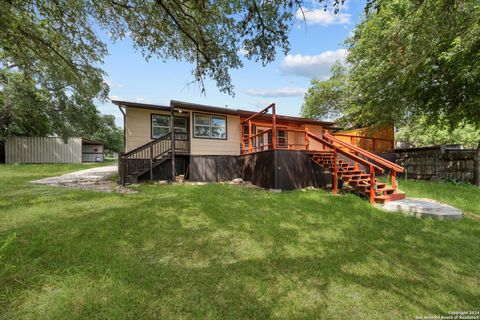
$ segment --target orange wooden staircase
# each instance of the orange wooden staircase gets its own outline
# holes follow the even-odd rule
[[[405,194],[396,192],[397,187],[396,178],[396,173],[404,171],[404,168],[376,155],[356,146],[343,141],[325,132],[322,138],[308,132],[309,137],[323,145],[325,150],[321,151],[313,151],[309,152],[311,160],[316,164],[331,171],[333,176],[333,193],[337,193],[339,180],[343,181],[345,185],[356,193],[369,198],[371,203],[383,203],[389,201],[400,200],[405,198]],[[378,181],[376,174],[385,172],[385,170],[390,170],[391,185]]]

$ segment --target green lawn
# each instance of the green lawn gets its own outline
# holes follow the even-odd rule
[[[480,191],[476,188],[443,183],[400,181],[400,187],[410,196],[442,199],[473,215],[460,221],[435,221],[382,212],[354,195],[333,196],[327,191],[298,191],[279,194],[219,184],[200,186],[142,185],[137,194],[111,194],[30,185],[27,181],[87,167],[83,165],[1,165],[0,170],[0,239],[14,238],[0,253],[0,319],[75,319],[216,318],[237,319],[241,318],[412,319],[416,316],[445,314],[449,311],[478,310],[480,298],[480,222],[473,217],[480,214]]]

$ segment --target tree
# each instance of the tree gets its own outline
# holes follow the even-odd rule
[[[462,1],[458,0],[379,0],[367,11],[365,19],[357,26],[352,37],[347,41],[349,52],[347,60],[350,65],[350,89],[355,101],[348,115],[357,119],[385,119],[399,123],[405,123],[421,115],[433,123],[444,121],[452,127],[459,123],[470,123],[476,126],[480,124],[480,4],[473,0]]]
[[[424,117],[420,117],[413,122],[400,128],[398,133],[395,135],[397,140],[409,142],[417,146],[424,146],[454,143],[462,144],[468,147],[474,147],[480,140],[480,129],[477,128],[470,124],[460,123],[453,128],[443,125],[444,121],[434,125]]]
[[[332,68],[332,76],[328,79],[323,81],[316,79],[311,80],[310,86],[305,95],[304,102],[302,106],[301,113],[303,117],[318,119],[338,119],[346,112],[347,102],[347,90],[346,90],[348,78],[346,68],[337,62]]]
[[[92,133],[89,137],[95,140],[100,141],[104,143],[104,148],[109,151],[114,152],[120,152],[123,150],[124,136],[123,130],[115,125],[115,120],[114,116],[110,115],[102,115],[100,118],[100,125],[95,132]]]
[[[0,60],[5,69],[18,68],[45,85],[54,85],[55,89],[71,88],[82,95],[99,95],[104,98],[106,91],[102,80],[103,72],[98,66],[107,52],[106,45],[99,39],[97,30],[102,29],[115,41],[129,36],[138,50],[148,59],[152,58],[184,60],[194,65],[193,73],[194,79],[202,84],[206,76],[214,79],[221,91],[233,94],[229,69],[242,67],[238,52],[243,49],[247,52],[246,57],[265,64],[274,60],[278,49],[285,53],[289,50],[288,34],[297,11],[302,8],[304,0],[244,1],[178,1],[158,0],[152,1],[128,0],[71,0],[67,1],[33,0],[8,0],[0,2]],[[333,0],[333,5],[337,10],[342,0]]]

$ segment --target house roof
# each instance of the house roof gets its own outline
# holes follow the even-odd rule
[[[187,110],[209,112],[232,115],[236,115],[247,118],[255,114],[256,112],[246,110],[212,106],[193,103],[175,100],[171,100],[171,105],[175,107]],[[277,113],[277,121],[290,123],[313,124],[330,127],[334,126],[334,122],[331,122],[292,116],[278,115]],[[171,110],[170,106],[152,104],[148,104],[116,100],[112,100],[113,103],[119,106],[147,109],[167,111]],[[270,114],[265,114],[255,119],[262,120],[271,121],[272,115]]]

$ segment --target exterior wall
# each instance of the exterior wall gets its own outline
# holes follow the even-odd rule
[[[241,142],[241,138],[240,117],[238,116],[227,115],[227,140],[206,139],[198,138],[193,138],[193,121],[190,121],[190,126],[191,148],[190,155],[240,155]],[[193,119],[193,114],[191,113],[190,119]],[[211,115],[216,113],[207,113]],[[224,116],[223,114],[217,114]]]
[[[8,137],[5,144],[6,163],[82,163],[82,138],[69,138],[66,144],[61,138],[51,137]]]
[[[189,180],[194,181],[219,182],[224,181],[229,181],[241,177],[241,172],[239,162],[239,156],[232,156],[228,155],[220,156],[204,156],[196,155],[190,157],[189,174]]]
[[[204,139],[198,138],[193,138],[193,112],[188,111],[180,113],[176,112],[175,116],[189,117],[190,143],[190,155],[240,155],[240,117],[227,115],[227,140]],[[127,107],[125,119],[126,131],[126,152],[127,152],[146,143],[151,141],[151,114],[163,114],[170,115],[169,112],[148,109],[132,108]],[[226,116],[223,113],[218,115]],[[207,113],[211,115],[216,113]]]
[[[334,134],[337,138],[346,142],[351,143],[366,150],[370,152],[379,153],[385,152],[387,150],[394,150],[394,128],[393,123],[389,125],[385,125],[373,127],[368,127],[350,130],[341,131]]]
[[[310,187],[321,187],[325,186],[331,182],[331,174],[320,167],[313,164],[310,159],[307,153],[302,151],[288,150],[269,150],[240,156],[242,175],[244,180],[253,182],[252,184],[265,188],[269,188],[287,190]]]
[[[82,162],[102,162],[104,159],[104,154],[103,145],[99,144],[99,145],[84,144],[83,146],[82,144]]]

